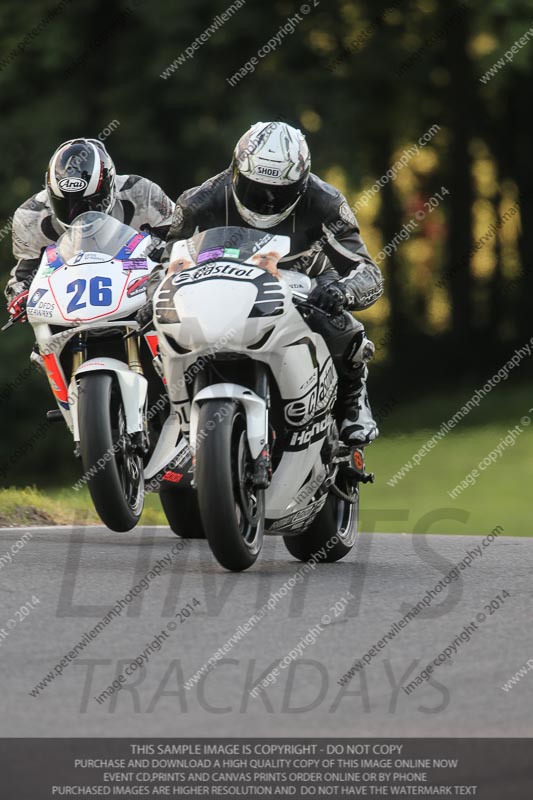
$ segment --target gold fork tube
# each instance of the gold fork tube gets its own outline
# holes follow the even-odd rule
[[[75,351],[72,355],[72,373],[71,377],[74,378],[75,373],[78,368],[83,364],[84,358],[84,353],[81,351]]]
[[[140,360],[138,341],[137,337],[131,337],[126,340],[126,345],[128,365],[131,370],[139,374],[143,374],[142,366]],[[132,330],[128,328],[128,333]]]

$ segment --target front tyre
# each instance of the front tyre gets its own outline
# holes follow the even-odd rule
[[[264,491],[255,488],[252,479],[252,458],[248,447],[246,417],[242,408],[236,401],[216,400],[205,401],[200,410],[197,438],[195,478],[201,517],[208,542],[215,557],[222,566],[231,571],[243,571],[254,563],[261,549],[263,539],[265,511],[264,502]]]
[[[81,377],[79,385],[79,423],[81,459],[89,490],[95,508],[103,523],[112,530],[119,532],[129,531],[136,526],[142,513],[144,501],[144,470],[142,457],[137,453],[126,430],[126,419],[120,390],[112,375],[101,373],[92,373]]]
[[[354,502],[350,503],[342,497],[334,494],[331,490],[324,506],[308,529],[300,534],[283,537],[286,548],[294,557],[302,561],[335,562],[346,556],[352,549],[357,539],[359,518],[359,487],[358,483],[352,484],[351,480],[338,479],[339,487],[344,494],[351,498]]]

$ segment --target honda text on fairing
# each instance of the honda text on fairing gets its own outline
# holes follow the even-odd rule
[[[136,337],[123,337],[139,328],[134,315],[146,299],[146,282],[154,264],[149,257],[154,245],[151,235],[137,231],[104,213],[91,211],[80,215],[56,243],[46,248],[29,290],[26,312],[36,338],[32,359],[46,372],[58,409],[47,413],[50,420],[64,420],[73,436],[94,505],[103,522],[111,529],[121,531],[132,529],[139,520],[144,504],[144,464],[156,437],[158,420],[148,423],[146,411],[150,391],[160,394],[165,388],[153,369],[152,361],[157,349],[157,334],[148,332],[140,348]]]
[[[289,270],[278,271],[278,260],[288,253],[291,239],[251,229],[226,227],[209,230],[173,244],[168,273],[154,294],[154,319],[171,409],[154,455],[154,467],[178,459],[182,468],[166,472],[161,491],[162,504],[172,529],[181,536],[205,535],[218,562],[228,569],[238,571],[251,567],[260,552],[264,533],[282,535],[290,553],[301,560],[316,558],[324,545],[322,560],[335,561],[346,555],[355,543],[358,525],[359,483],[372,478],[365,474],[362,450],[341,445],[333,412],[338,378],[325,341],[306,324],[306,298],[313,282],[306,276]]]

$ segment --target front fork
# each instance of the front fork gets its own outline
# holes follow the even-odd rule
[[[86,340],[83,334],[79,333],[74,339],[71,347],[72,353],[72,361],[71,380],[74,379],[77,370],[79,369],[86,359],[87,351]]]
[[[253,464],[252,475],[252,480],[255,487],[259,489],[267,489],[271,482],[272,478],[272,465],[270,449],[270,443],[267,441],[262,451]],[[256,362],[255,391],[257,395],[265,401],[268,413],[270,407],[270,391],[267,368],[262,362]]]
[[[260,489],[266,489],[270,485],[272,478],[272,468],[270,446],[269,442],[267,441],[261,452],[252,465],[250,477],[255,488]],[[267,368],[262,362],[255,362],[255,377],[253,389],[258,396],[265,401],[268,413],[270,406],[270,391]],[[209,375],[208,370],[203,370],[195,376],[194,387],[194,397],[209,384]],[[275,432],[270,428],[275,438]]]
[[[142,375],[143,371],[140,359],[139,346],[139,341],[137,336],[131,336],[125,340],[126,342],[126,352],[128,365],[131,371]],[[126,333],[128,334],[132,332],[132,328],[127,328]]]
[[[86,339],[82,332],[74,338],[72,346],[72,365],[71,378],[74,378],[76,372],[86,359],[87,353]],[[126,354],[128,366],[131,371],[142,375],[143,371],[140,359],[139,345],[137,337],[131,337],[126,339]],[[132,332],[132,328],[126,328],[127,335]]]
[[[86,338],[83,333],[79,333],[74,339],[72,346],[72,359],[71,380],[74,378],[77,371],[87,359],[87,349]],[[135,335],[126,339],[126,355],[129,368],[132,372],[143,375],[143,371],[140,358],[138,339]],[[145,430],[131,435],[131,443],[135,451],[143,455],[148,452],[149,446],[148,430]],[[75,455],[79,457],[79,444],[76,444]],[[133,329],[126,327],[126,333],[131,333]]]
[[[138,336],[131,336],[125,339],[126,345],[126,353],[128,366],[131,371],[141,375],[144,375],[140,358],[139,344],[139,340]],[[143,457],[149,450],[149,438],[146,415],[144,418],[144,430],[131,435],[131,440],[134,450]],[[130,334],[134,331],[130,328],[126,328],[126,334]]]

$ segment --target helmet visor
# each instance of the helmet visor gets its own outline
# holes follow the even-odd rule
[[[53,195],[50,198],[53,213],[56,218],[65,225],[70,225],[81,214],[90,211],[98,211],[103,213],[107,213],[111,200],[109,194],[98,193],[89,197],[85,197],[78,195],[72,195],[64,197],[57,197]]]
[[[274,185],[256,182],[243,175],[236,169],[234,172],[233,185],[236,196],[245,208],[254,213],[265,215],[273,215],[282,213],[294,204],[305,189],[307,181],[307,175],[302,176],[299,180],[288,185]]]

